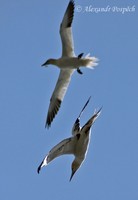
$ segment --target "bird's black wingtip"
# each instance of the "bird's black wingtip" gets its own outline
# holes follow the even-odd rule
[[[91,96],[90,96],[87,101],[83,109],[87,106],[91,98]]]
[[[70,4],[71,3],[75,4],[75,0],[70,0]]]
[[[50,122],[47,120],[45,124],[45,128],[48,129],[51,127],[51,122]]]
[[[37,169],[37,173],[39,174],[41,169],[41,167],[40,165]]]
[[[103,108],[103,106],[101,106],[101,107],[98,111],[97,113],[101,113],[101,112]]]
[[[48,111],[47,117],[46,120],[45,128],[50,128],[53,121],[58,112],[62,102],[63,101],[57,98],[53,101],[56,101],[54,102],[55,104],[52,111]],[[48,109],[50,110],[51,108]],[[51,106],[50,104],[49,108],[50,106]]]
[[[88,99],[88,103],[90,101],[91,97],[91,95]]]
[[[52,124],[48,124],[46,121],[45,128],[45,129],[49,129],[51,125]]]

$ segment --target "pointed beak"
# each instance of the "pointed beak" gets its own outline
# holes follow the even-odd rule
[[[69,181],[71,181],[73,177],[73,175],[74,175],[76,171],[72,171],[72,173]]]
[[[47,62],[45,62],[45,63],[40,66],[43,66],[47,65]]]
[[[40,66],[46,66],[50,63],[47,61]]]

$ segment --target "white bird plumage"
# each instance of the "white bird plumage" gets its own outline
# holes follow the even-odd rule
[[[75,55],[74,49],[74,45],[72,33],[72,27],[71,27],[73,19],[74,13],[75,5],[73,0],[70,0],[70,1],[66,10],[62,21],[60,27],[60,33],[62,44],[62,54],[61,58],[57,59],[49,59],[41,66],[46,66],[50,64],[58,66],[60,69],[60,73],[54,90],[51,98],[46,121],[45,127],[49,127],[58,112],[59,109],[65,95],[73,73],[77,68],[78,73],[82,74],[82,73],[79,68],[80,66],[84,66],[90,68],[92,68],[98,64],[96,63],[98,59],[94,57],[90,57],[90,55],[89,54],[82,58],[82,54],[80,54],[77,58]]]
[[[80,124],[80,117],[87,105],[90,99],[90,97],[81,111],[73,126],[72,133],[72,137],[65,139],[51,149],[47,155],[45,157],[39,166],[37,170],[38,174],[40,172],[41,168],[47,165],[53,160],[61,155],[70,154],[74,155],[75,157],[74,161],[72,163],[72,171],[70,179],[70,182],[75,173],[81,165],[85,158],[87,153],[88,147],[90,140],[91,131],[91,127],[96,119],[100,114],[102,108],[96,112],[95,111],[93,115],[81,129]]]

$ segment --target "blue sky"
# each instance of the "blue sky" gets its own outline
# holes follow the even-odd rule
[[[2,200],[15,199],[55,199],[59,200],[66,199],[77,199],[81,200],[85,199],[108,200],[123,200],[138,199],[138,124],[137,120],[138,108],[138,68],[137,64],[138,52],[138,27],[137,23],[138,15],[137,11],[138,3],[136,0],[115,1],[107,0],[99,1],[101,0],[76,0],[76,5],[81,7],[80,13],[76,8],[73,24],[73,30],[76,56],[84,51],[85,54],[90,53],[100,59],[99,64],[94,70],[86,69],[82,68],[83,76],[75,72],[60,110],[52,125],[52,127],[48,130],[44,128],[50,97],[53,91],[58,76],[59,70],[52,66],[45,68],[40,67],[42,63],[50,57],[57,58],[61,56],[61,43],[59,33],[59,26],[68,3],[68,0],[53,1],[40,0],[20,1],[14,0],[10,1],[6,0],[1,0],[0,13],[0,107],[0,155],[1,159],[0,172],[0,196]],[[82,166],[74,176],[72,182],[69,182],[71,171],[72,156],[65,156],[58,158],[41,171],[39,176],[36,171],[38,166],[47,152],[56,144],[64,138],[70,137],[72,126],[82,107],[90,95],[92,96],[91,100],[81,119],[82,126],[93,114],[94,109],[103,106],[102,112],[93,127],[91,140],[87,157]],[[110,12],[97,12],[99,13],[85,11],[86,6],[90,6],[93,8],[100,8],[109,6]],[[134,6],[135,10],[123,13],[119,12],[117,8],[131,8]]]

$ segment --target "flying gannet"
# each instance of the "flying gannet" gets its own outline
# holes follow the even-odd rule
[[[62,56],[58,59],[49,59],[41,66],[46,66],[50,64],[54,65],[60,68],[60,73],[55,88],[51,97],[46,121],[45,126],[46,127],[50,127],[50,126],[58,111],[65,95],[71,79],[73,73],[77,68],[78,73],[82,74],[81,70],[78,68],[82,66],[84,67],[91,68],[96,67],[98,59],[94,57],[90,57],[90,54],[87,54],[84,58],[82,52],[79,56],[75,56],[74,47],[74,45],[72,33],[72,27],[71,27],[73,19],[74,13],[75,5],[73,0],[70,0],[70,1],[66,10],[62,21],[60,25],[60,33],[62,44]]]
[[[39,166],[37,170],[38,174],[40,172],[41,168],[47,165],[53,160],[61,155],[70,154],[74,155],[75,157],[74,161],[72,163],[72,171],[70,179],[70,182],[75,173],[79,168],[83,162],[85,158],[87,153],[88,147],[90,141],[91,131],[91,127],[98,116],[100,115],[101,109],[99,109],[96,113],[95,111],[93,115],[82,128],[81,126],[80,128],[80,117],[82,113],[87,105],[90,99],[90,97],[81,111],[73,126],[72,131],[72,137],[65,139],[51,149],[47,155],[45,157]]]

